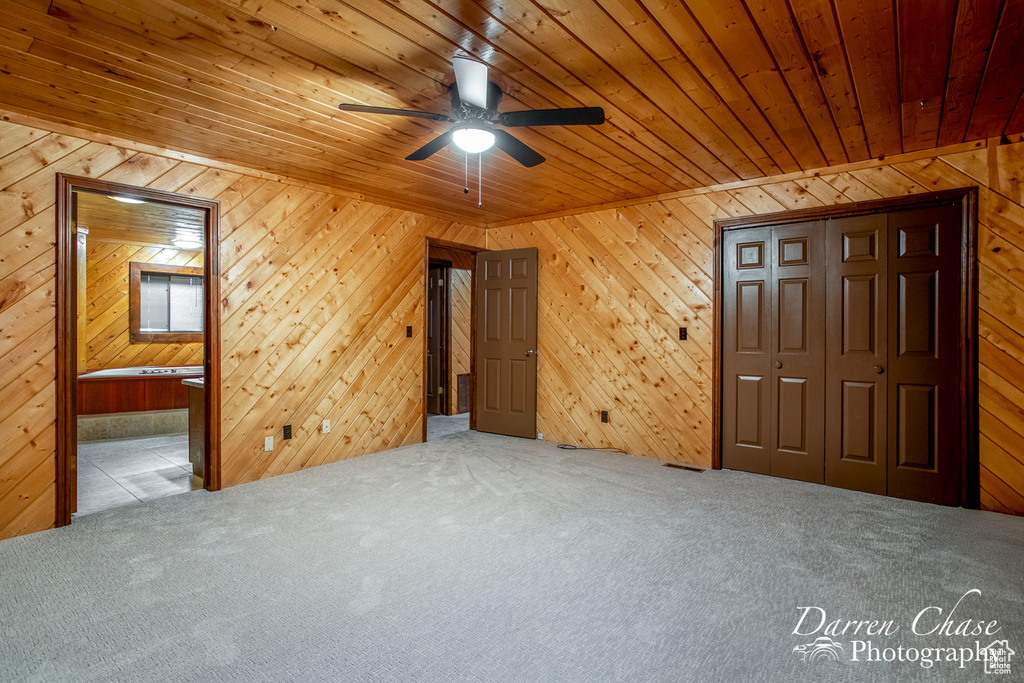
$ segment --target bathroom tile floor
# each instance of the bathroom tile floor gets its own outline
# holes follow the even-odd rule
[[[127,440],[80,443],[78,447],[78,503],[76,517],[116,507],[192,491],[194,486],[191,465],[188,459],[188,434],[141,437]]]

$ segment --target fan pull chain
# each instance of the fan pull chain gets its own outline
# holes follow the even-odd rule
[[[482,152],[478,156],[478,208],[482,207]]]
[[[465,168],[465,177],[464,194],[469,194],[468,177],[468,152],[464,152]]]

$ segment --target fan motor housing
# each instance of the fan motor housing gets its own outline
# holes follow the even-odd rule
[[[501,88],[494,82],[488,80],[487,109],[482,109],[462,102],[458,92],[457,83],[453,82],[448,88],[451,99],[453,117],[460,121],[469,120],[479,120],[490,121],[496,116],[498,107],[503,95]]]

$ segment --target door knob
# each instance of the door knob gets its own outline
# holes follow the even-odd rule
[[[777,369],[782,368],[782,362],[780,361],[776,361],[775,364],[775,366]]]
[[[528,357],[532,356],[536,353],[535,350],[528,350],[524,353]]]
[[[874,372],[878,374],[882,374],[884,372],[884,368],[883,367],[879,365],[875,365],[873,368]]]

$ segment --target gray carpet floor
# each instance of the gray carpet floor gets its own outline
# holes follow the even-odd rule
[[[470,414],[468,412],[451,416],[441,415],[429,415],[427,421],[427,441],[432,442],[468,431]]]
[[[1020,680],[1024,667],[1024,518],[916,503],[731,471],[687,472],[623,454],[559,450],[551,443],[469,433],[212,493],[201,491],[96,513],[67,527],[0,542],[0,681],[988,681],[981,662],[920,664],[922,648],[984,646],[1001,639],[1018,654],[1007,680]],[[798,649],[825,635],[824,621],[891,620],[896,632],[835,636],[843,649],[837,661],[803,661]],[[992,636],[956,635],[957,623],[984,620]],[[879,661],[851,660],[858,639],[877,649]],[[883,661],[900,647],[920,661]],[[948,616],[952,635],[936,632]]]

